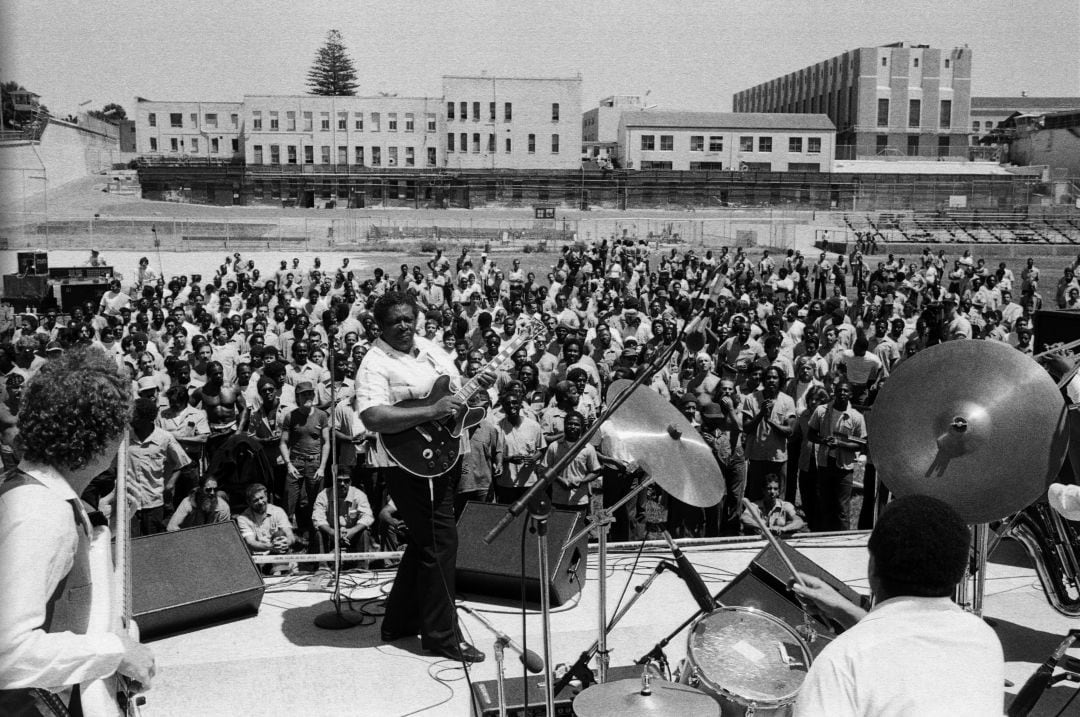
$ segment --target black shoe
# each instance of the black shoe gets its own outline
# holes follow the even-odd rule
[[[424,650],[436,654],[455,661],[473,663],[484,662],[486,655],[467,642],[462,642],[457,645],[424,646]]]
[[[419,634],[420,630],[404,630],[399,632],[395,631],[390,631],[385,628],[381,630],[381,638],[383,642],[393,642],[402,639],[415,637]]]

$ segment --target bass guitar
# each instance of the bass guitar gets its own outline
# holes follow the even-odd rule
[[[397,407],[422,407],[432,405],[447,395],[456,395],[466,404],[454,414],[444,419],[425,422],[401,432],[378,434],[378,441],[386,452],[402,468],[418,477],[429,478],[440,475],[450,469],[458,459],[461,433],[481,421],[488,412],[484,407],[469,406],[469,400],[483,388],[476,376],[455,391],[451,388],[449,375],[439,376],[428,394],[421,398],[404,400],[396,403]],[[497,368],[507,361],[519,348],[530,341],[546,335],[546,327],[540,319],[534,317],[517,329],[513,338],[502,346],[498,354],[484,366],[478,374]]]

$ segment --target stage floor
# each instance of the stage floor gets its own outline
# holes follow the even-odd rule
[[[259,615],[162,639],[150,643],[157,657],[158,675],[141,713],[147,717],[196,717],[204,715],[358,715],[401,716],[413,714],[465,716],[471,714],[469,688],[459,664],[424,654],[417,638],[384,645],[379,638],[380,621],[335,632],[314,626],[315,617],[333,608],[312,575],[283,579],[269,579]],[[1005,650],[1008,701],[1077,622],[1057,613],[1047,603],[1030,560],[1017,544],[1005,540],[992,557],[987,573],[984,615],[994,621]],[[608,636],[612,666],[630,665],[696,611],[696,606],[684,584],[672,573],[664,572]],[[551,622],[553,662],[570,664],[597,639],[598,602],[597,554],[591,550],[587,583],[578,601],[554,609]],[[865,533],[803,538],[789,541],[803,554],[859,592],[867,593]],[[714,594],[745,568],[764,545],[760,540],[686,547],[685,551]],[[634,568],[635,552],[614,548],[608,558],[607,604],[609,620],[626,585],[628,594],[645,581],[660,559],[672,559],[666,548],[647,550]],[[464,595],[467,603],[519,643],[524,642],[520,612],[507,603]],[[495,679],[492,636],[477,619],[463,612],[460,621],[474,643],[489,656],[470,670],[472,682]],[[377,598],[388,590],[394,571],[346,573],[342,580],[356,586],[345,591],[355,599]],[[1055,688],[1035,714],[1053,714],[1076,689],[1067,685]],[[542,656],[541,618],[532,610],[527,616],[527,647]],[[686,655],[685,631],[668,645],[666,653],[673,666]],[[514,653],[506,651],[507,677],[520,679],[522,668]],[[1080,715],[1080,697],[1072,706]]]

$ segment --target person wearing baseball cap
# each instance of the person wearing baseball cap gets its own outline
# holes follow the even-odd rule
[[[299,535],[306,536],[313,549],[316,544],[311,515],[314,502],[321,488],[330,453],[330,422],[328,413],[315,406],[316,391],[314,383],[308,380],[302,380],[295,384],[296,407],[286,415],[282,423],[279,449],[286,467],[286,514],[297,523]]]

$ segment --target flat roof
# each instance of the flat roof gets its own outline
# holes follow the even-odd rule
[[[1062,96],[1052,97],[1019,96],[1011,97],[976,97],[972,96],[971,101],[971,109],[1001,109],[1009,111],[1018,110],[1045,109],[1069,109],[1080,108],[1080,97],[1066,97]]]
[[[757,129],[779,130],[784,129],[833,131],[835,127],[831,120],[825,114],[779,113],[738,113],[674,111],[630,110],[622,113],[621,120],[626,127],[714,128]]]
[[[931,160],[910,160],[906,159],[888,160],[837,160],[833,162],[833,173],[874,174],[969,175],[1008,175],[1013,174],[1004,167],[995,162],[942,162]]]

